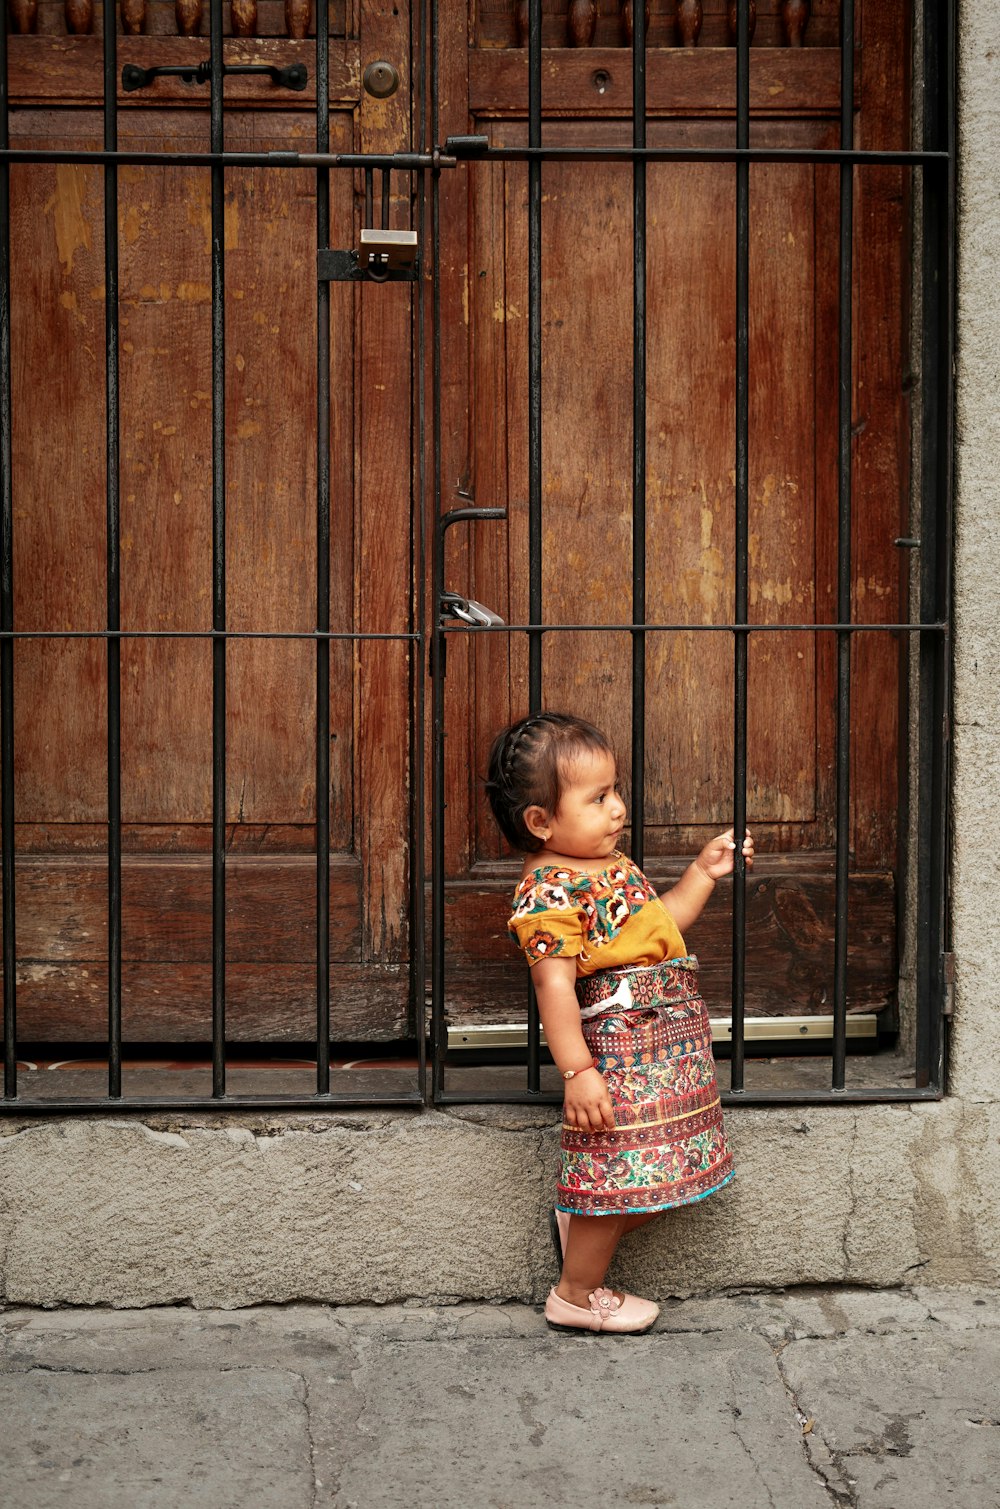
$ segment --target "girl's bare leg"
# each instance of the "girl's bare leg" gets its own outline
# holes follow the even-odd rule
[[[569,1302],[587,1308],[590,1293],[602,1286],[612,1258],[622,1235],[651,1221],[660,1212],[652,1212],[635,1215],[594,1217],[571,1216],[561,1277],[556,1289],[558,1295]]]
[[[615,1216],[583,1216],[571,1215],[563,1267],[556,1293],[567,1302],[587,1308],[590,1294],[602,1285],[608,1268],[624,1229],[627,1217]]]

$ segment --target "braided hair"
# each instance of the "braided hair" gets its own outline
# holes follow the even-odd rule
[[[542,841],[531,833],[523,820],[527,808],[537,806],[549,813],[555,813],[560,798],[561,772],[574,757],[584,752],[613,754],[609,741],[596,727],[582,719],[558,712],[543,712],[514,723],[496,736],[490,751],[486,789],[494,816],[504,836],[514,849],[523,852],[535,852],[543,847]]]

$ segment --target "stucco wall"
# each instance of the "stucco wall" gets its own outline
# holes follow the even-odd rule
[[[994,927],[1000,912],[1000,548],[1000,282],[995,273],[1000,240],[1000,14],[994,6],[960,6],[960,172],[956,468],[956,616],[952,905],[957,973],[948,1098],[934,1104],[729,1112],[739,1177],[728,1190],[696,1207],[673,1213],[624,1248],[617,1274],[643,1292],[667,1296],[724,1287],[831,1281],[1000,1284],[1000,977]],[[549,1112],[472,1110],[244,1119],[241,1125],[217,1117],[0,1123],[0,1295],[14,1302],[139,1304],[189,1300],[205,1305],[236,1305],[301,1297],[340,1302],[422,1296],[541,1298],[553,1278],[545,1222],[557,1136]]]

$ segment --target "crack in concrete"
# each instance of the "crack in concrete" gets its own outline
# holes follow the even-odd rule
[[[300,1379],[303,1387],[303,1406],[305,1418],[306,1432],[309,1450],[309,1459],[312,1479],[311,1500],[311,1509],[315,1509],[319,1502],[319,1490],[324,1486],[318,1475],[317,1449],[313,1430],[309,1381],[307,1375],[301,1373],[297,1375]]]
[[[850,1270],[850,1259],[848,1247],[852,1223],[857,1209],[857,1194],[854,1175],[854,1158],[859,1135],[858,1115],[855,1110],[852,1121],[852,1135],[848,1158],[848,1186],[850,1198],[850,1208],[845,1219],[842,1238],[842,1251],[844,1268],[842,1281],[847,1282]]]
[[[740,1416],[740,1412],[734,1406],[731,1410],[732,1417],[734,1422],[733,1429],[733,1434],[749,1460],[753,1470],[763,1487],[772,1509],[777,1509],[774,1497],[754,1455],[741,1433],[736,1427],[735,1422]]]
[[[831,1503],[839,1509],[859,1509],[858,1495],[852,1489],[836,1452],[829,1445],[821,1434],[817,1434],[815,1417],[812,1429],[809,1433],[803,1433],[801,1427],[811,1418],[800,1402],[782,1362],[782,1354],[789,1345],[802,1338],[797,1337],[788,1339],[777,1346],[772,1345],[776,1368],[781,1383],[795,1413],[804,1459],[809,1469],[816,1477]],[[820,1461],[814,1460],[812,1447],[816,1443],[821,1444],[843,1485],[839,1487],[831,1482]]]

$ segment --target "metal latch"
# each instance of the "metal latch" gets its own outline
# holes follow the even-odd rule
[[[318,249],[318,279],[328,281],[418,281],[420,264],[418,238],[416,230],[390,228],[390,165],[380,167],[381,183],[379,226],[374,225],[374,166],[364,166],[364,214],[358,249],[339,250],[322,247]]]
[[[456,593],[445,592],[441,594],[440,609],[442,617],[452,617],[474,628],[503,625],[504,621],[501,616],[477,601],[467,599]]]

